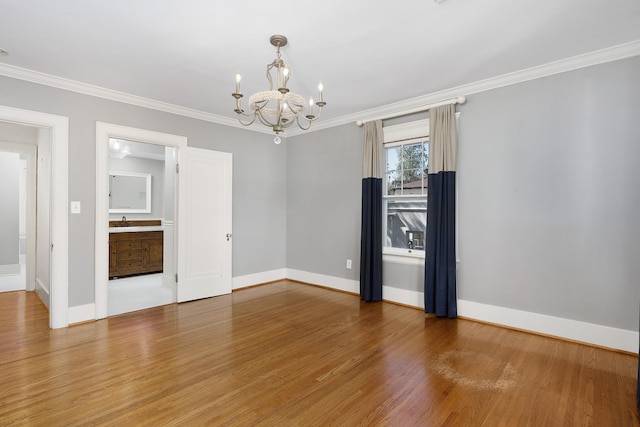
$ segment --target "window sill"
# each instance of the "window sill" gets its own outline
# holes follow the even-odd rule
[[[395,249],[387,248],[383,248],[383,261],[396,263],[401,264],[424,265],[425,257],[425,251],[417,251],[409,252],[409,250]]]

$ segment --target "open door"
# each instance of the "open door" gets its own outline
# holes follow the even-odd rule
[[[182,302],[231,293],[232,286],[232,154],[194,148],[186,148],[180,152],[178,231],[178,258],[177,301]]]

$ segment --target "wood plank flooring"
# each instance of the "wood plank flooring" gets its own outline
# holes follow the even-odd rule
[[[67,426],[71,425],[158,426],[170,425],[281,426],[563,426],[640,426],[635,400],[637,357],[469,321],[425,317],[421,311],[385,303],[368,304],[351,295],[291,282],[283,281],[215,298],[149,309],[58,330],[48,330],[48,313],[33,293],[15,292],[0,294],[0,425]]]

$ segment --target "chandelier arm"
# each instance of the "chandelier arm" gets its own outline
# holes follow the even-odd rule
[[[304,111],[304,105],[298,104],[293,104],[296,108],[292,108],[292,104],[289,101],[290,100],[285,100],[285,102],[287,106],[291,111],[295,113],[296,116]]]
[[[272,63],[267,65],[266,75],[269,82],[269,90],[273,90],[273,81],[271,75],[271,71],[274,65],[273,61]]]
[[[308,121],[308,123],[307,127],[304,127],[300,122],[300,116],[299,114],[296,118],[296,121],[299,128],[303,130],[308,130],[311,126],[311,120],[310,120],[305,117],[303,119]]]
[[[266,126],[272,127],[277,126],[277,121],[275,124],[268,121],[266,117],[262,114],[262,110],[260,109],[259,109],[255,111],[256,115],[261,123]]]
[[[309,121],[313,121],[312,122],[320,118],[323,110],[324,109],[320,107],[319,110],[318,114],[312,119]]]
[[[249,126],[253,124],[255,122],[256,116],[254,115],[252,120],[248,122],[243,122],[240,117],[240,115],[239,114],[237,118],[239,122],[239,123],[244,126]],[[250,115],[246,115],[244,116],[248,116]]]

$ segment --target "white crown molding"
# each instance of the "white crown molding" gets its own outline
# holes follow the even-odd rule
[[[631,42],[541,65],[468,84],[428,94],[402,101],[315,123],[313,127],[307,131],[297,130],[289,130],[285,136],[289,137],[342,125],[371,117],[393,115],[400,111],[409,110],[459,96],[465,96],[573,70],[640,55],[640,39]],[[0,63],[0,75],[124,103],[233,127],[272,135],[271,129],[264,127],[244,127],[234,119],[168,103],[112,90],[18,67]]]
[[[152,99],[117,91],[101,87],[55,76],[6,64],[0,63],[0,75],[70,91],[96,97],[160,111],[237,128],[248,129],[234,119]],[[270,134],[272,130],[255,128],[249,130]]]
[[[324,121],[315,123],[313,128],[305,132],[306,133],[364,120],[368,117],[380,117],[396,115],[400,111],[410,110],[460,96],[466,96],[548,76],[604,63],[632,57],[640,55],[640,39],[631,42],[553,62],[471,83],[382,106]],[[304,132],[296,130],[287,135],[294,136]]]

